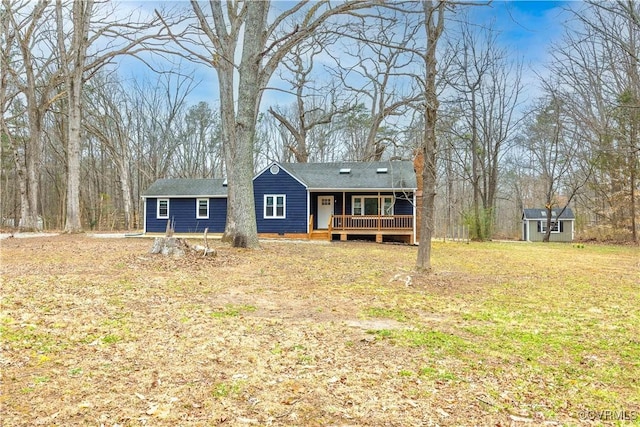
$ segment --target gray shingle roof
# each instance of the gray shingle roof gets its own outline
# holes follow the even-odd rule
[[[407,190],[417,188],[416,175],[413,168],[413,162],[407,161],[393,160],[395,161],[369,162],[307,163],[281,163],[280,166],[305,184],[310,189],[381,189]],[[349,170],[348,174],[341,171]]]
[[[385,161],[381,162],[349,162],[327,163],[281,163],[280,166],[312,190],[327,189],[345,190],[356,189],[385,190],[412,190],[416,188],[416,175],[411,161]],[[173,179],[158,179],[143,193],[143,197],[226,197],[228,193],[223,179],[194,179],[177,178]]]
[[[523,209],[523,219],[532,220],[541,220],[547,218],[546,209],[544,208],[536,208],[532,209]],[[571,209],[567,207],[559,219],[575,219],[575,215]],[[562,208],[553,208],[552,211],[552,218],[555,218]]]
[[[181,197],[196,196],[227,197],[227,187],[223,185],[224,179],[189,179],[177,178],[175,179],[158,179],[144,192],[143,197],[157,197],[161,196],[165,197],[174,196]]]

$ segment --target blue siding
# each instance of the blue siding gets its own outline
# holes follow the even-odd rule
[[[396,196],[394,208],[394,215],[413,215],[413,209],[412,200],[404,200],[407,198],[412,198],[413,195],[411,194],[396,193]]]
[[[169,198],[169,219],[173,221],[175,228],[175,232],[182,233],[188,233],[203,232],[205,228],[209,227],[209,232],[216,233],[220,233],[224,232],[226,220],[227,202],[227,198],[209,198],[209,219],[196,219],[196,198]],[[156,219],[157,198],[148,198],[146,201],[146,232],[165,232],[167,225],[167,219]]]
[[[289,233],[306,233],[308,220],[307,213],[307,192],[305,187],[298,181],[282,169],[274,176],[267,168],[263,173],[256,177],[253,182],[256,211],[257,229],[259,233],[276,233],[280,234]],[[264,218],[264,194],[275,195],[286,195],[286,218],[282,219],[268,218]]]

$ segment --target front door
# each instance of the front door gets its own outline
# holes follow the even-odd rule
[[[330,219],[334,212],[334,200],[333,196],[318,196],[317,202],[318,206],[317,211],[317,229],[327,229]]]

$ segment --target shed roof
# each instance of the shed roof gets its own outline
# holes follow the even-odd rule
[[[417,186],[415,173],[413,167],[413,162],[409,161],[393,160],[391,161],[367,162],[308,163],[279,163],[285,170],[305,184],[310,189],[368,189],[377,190],[381,189],[398,190],[415,190]]]
[[[172,179],[158,179],[144,192],[142,197],[196,197],[200,196],[217,197],[226,197],[228,193],[226,185],[223,184],[225,180],[221,179],[197,179],[176,178]]]
[[[546,220],[547,218],[546,208],[532,208],[530,209],[523,209],[523,219],[530,220]],[[575,216],[571,208],[567,207],[564,211],[560,217],[560,219],[570,220],[574,220]],[[552,209],[552,218],[556,218],[558,213],[563,209],[560,208]]]

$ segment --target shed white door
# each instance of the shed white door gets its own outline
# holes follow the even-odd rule
[[[318,203],[317,214],[317,229],[327,229],[329,221],[331,216],[334,212],[334,200],[333,196],[318,196],[317,205]]]

